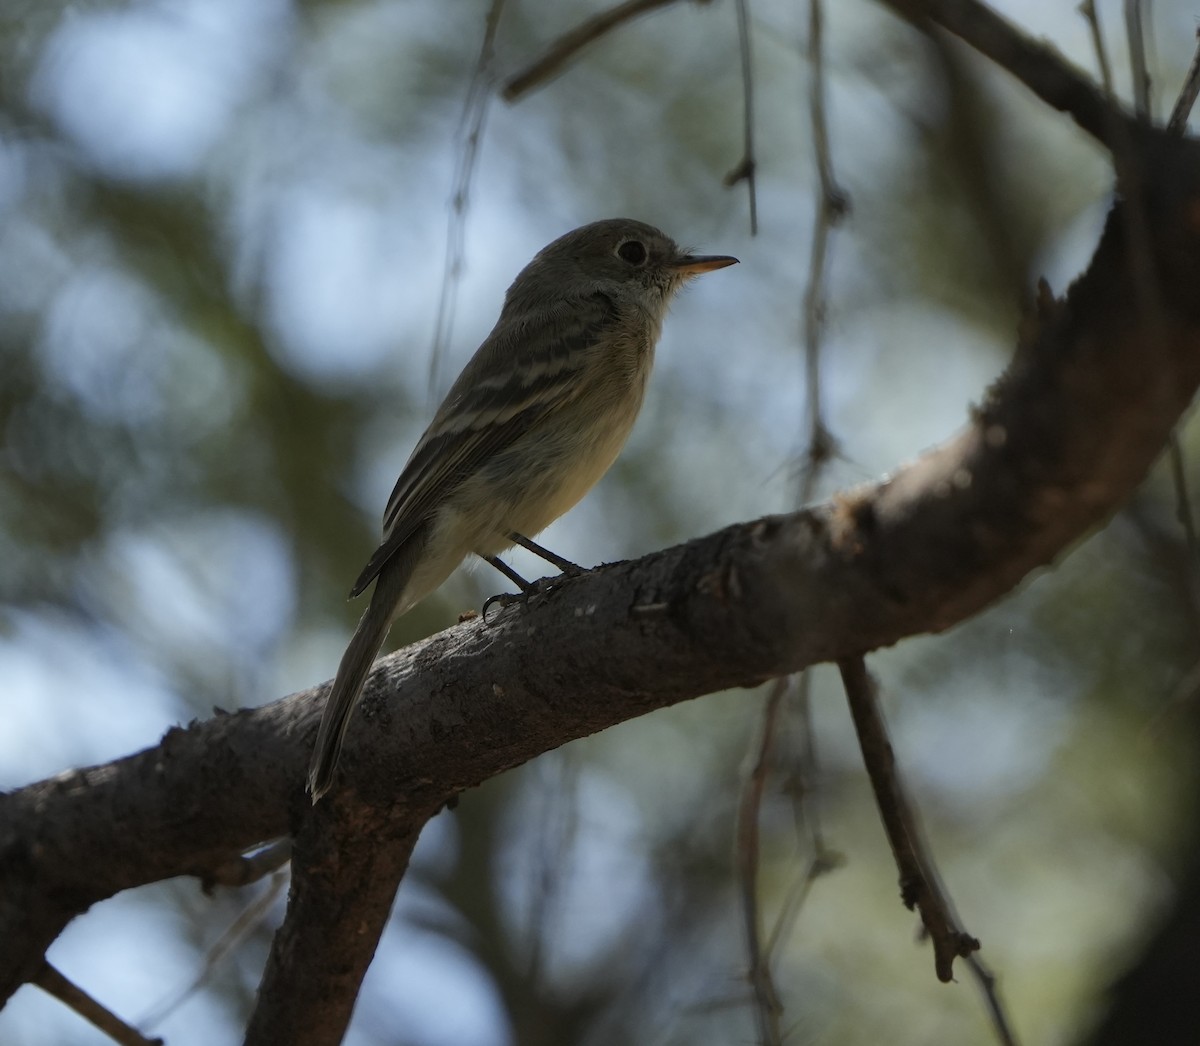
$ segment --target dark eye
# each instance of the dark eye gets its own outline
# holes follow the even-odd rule
[[[638,266],[643,264],[646,260],[648,255],[647,249],[642,242],[635,240],[628,240],[619,245],[616,252],[619,257],[632,265]]]

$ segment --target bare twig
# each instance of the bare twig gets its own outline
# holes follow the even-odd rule
[[[1195,606],[1200,607],[1200,539],[1198,535],[1187,478],[1187,470],[1182,442],[1178,426],[1169,439],[1168,456],[1176,498],[1177,519],[1183,531],[1188,554],[1192,599]],[[1182,88],[1174,106],[1167,125],[1168,132],[1177,136],[1183,136],[1187,121],[1200,89],[1200,31],[1197,32],[1197,44]]]
[[[1081,71],[1071,65],[1053,48],[1030,37],[979,0],[881,0],[890,8],[920,24],[931,22],[953,34],[1008,71],[1051,107],[1069,114],[1081,128],[1106,145],[1112,142],[1115,125],[1127,118],[1120,108]]]
[[[823,11],[820,0],[811,0],[809,7],[808,59],[810,72],[809,107],[818,180],[813,239],[810,252],[808,284],[804,295],[803,340],[805,349],[807,414],[809,419],[808,447],[798,495],[800,504],[807,504],[814,495],[818,473],[837,452],[837,444],[824,421],[821,398],[820,351],[826,316],[826,279],[831,232],[849,212],[849,196],[838,186],[833,170],[826,109],[823,33]]]
[[[633,19],[674,3],[679,0],[628,0],[586,20],[554,41],[541,56],[522,71],[508,80],[501,93],[506,102],[512,103],[533,89],[543,85],[561,71],[580,50]]]
[[[806,866],[799,872],[786,893],[779,913],[766,944],[767,955],[773,960],[782,944],[790,935],[815,882],[823,876],[843,866],[846,860],[843,855],[827,846],[822,828],[817,783],[821,777],[816,744],[816,735],[811,713],[812,670],[805,670],[791,677],[793,696],[791,714],[800,731],[799,752],[794,761],[783,789],[792,799],[798,839],[807,834],[811,856]]]
[[[535,764],[543,775],[553,773],[557,778],[552,781],[542,780],[538,789],[542,804],[536,822],[536,840],[531,847],[536,860],[535,880],[527,923],[531,940],[526,970],[526,980],[533,985],[541,985],[546,976],[548,943],[553,939],[563,907],[563,882],[570,877],[569,861],[578,831],[579,793],[579,765],[568,761],[570,757],[560,750]]]
[[[815,880],[839,865],[841,859],[826,848],[811,783],[819,776],[809,700],[810,676],[806,671],[795,680],[796,713],[804,739],[800,755],[790,776],[798,820],[808,825],[813,856],[789,890],[764,948],[761,939],[757,877],[759,840],[757,826],[779,718],[790,686],[777,679],[762,709],[759,752],[739,803],[739,848],[743,918],[747,928],[748,965],[762,1043],[779,1042],[782,1007],[771,975],[771,959],[793,926]],[[803,328],[809,431],[796,498],[796,508],[811,501],[821,472],[837,447],[824,421],[821,395],[820,352],[825,312],[825,283],[830,232],[847,211],[846,198],[834,180],[825,109],[823,49],[823,13],[820,0],[810,0],[808,44],[810,113],[818,179],[814,231],[805,296]],[[749,138],[746,155],[753,155]]]
[[[780,1046],[782,1039],[780,1020],[782,1006],[771,975],[769,955],[762,945],[761,916],[758,901],[758,877],[760,850],[759,814],[769,772],[774,739],[788,682],[787,677],[781,677],[772,684],[762,714],[756,758],[743,787],[739,802],[737,824],[737,851],[743,918],[749,964],[747,974],[754,996],[760,1046]]]
[[[978,984],[986,1002],[997,1039],[1004,1046],[1017,1046],[1017,1040],[1009,1019],[1006,1008],[1000,998],[996,977],[976,953],[966,957],[967,965]]]
[[[832,232],[848,211],[848,198],[837,184],[833,171],[826,112],[822,0],[810,0],[807,54],[810,72],[809,95],[813,148],[818,178],[813,235],[804,300],[802,332],[805,360],[805,386],[809,429],[795,501],[797,508],[809,503],[815,495],[821,473],[837,451],[837,443],[824,420],[821,374],[821,350],[826,314],[826,281]],[[801,749],[787,788],[796,804],[797,822],[806,825],[813,855],[807,867],[788,893],[768,943],[768,951],[773,953],[792,926],[815,879],[841,865],[842,857],[827,848],[821,826],[814,784],[820,775],[811,715],[811,672],[805,671],[795,677],[794,715],[801,732]]]
[[[288,881],[287,874],[280,872],[274,875],[268,888],[243,910],[209,950],[200,972],[190,983],[154,1006],[141,1022],[146,1028],[158,1025],[194,995],[205,984],[227,955],[240,945],[256,927],[262,923],[282,893]]]
[[[1106,95],[1111,99],[1115,98],[1114,85],[1109,58],[1103,35],[1102,26],[1095,8],[1095,0],[1083,0],[1078,9],[1088,23],[1100,73],[1102,86]]]
[[[464,246],[470,193],[494,84],[492,67],[495,37],[505,0],[492,0],[485,21],[485,33],[464,104],[459,130],[461,140],[449,210],[444,270],[430,355],[427,396],[435,404],[441,397],[439,386],[439,366],[451,338],[458,291],[464,266]]]
[[[961,928],[939,880],[935,867],[922,838],[915,811],[905,791],[896,767],[894,753],[877,700],[876,686],[861,657],[841,659],[838,663],[860,745],[882,820],[900,876],[901,898],[906,907],[917,910],[933,944],[936,974],[943,983],[953,980],[953,959],[969,957],[981,944]]]
[[[135,1028],[117,1016],[69,980],[47,962],[33,980],[39,987],[74,1011],[121,1046],[162,1046],[163,1039],[145,1037]]]
[[[748,0],[736,0],[740,63],[743,86],[743,123],[744,143],[743,156],[736,166],[725,176],[724,185],[729,188],[744,180],[748,185],[751,236],[756,235],[758,229],[756,179],[756,163],[754,143],[754,114],[753,71],[748,4]]]
[[[1161,314],[1150,266],[1149,242],[1143,216],[1137,206],[1131,206],[1123,212],[1127,231],[1134,248],[1130,253],[1130,273],[1141,303],[1154,323],[1160,322]],[[1141,30],[1140,0],[1126,0],[1125,13],[1134,77],[1135,105],[1139,119],[1149,119],[1149,83],[1145,65],[1145,50]],[[1108,142],[1119,178],[1131,196],[1136,195],[1135,188],[1141,177],[1128,127],[1114,119]],[[1100,25],[1093,6],[1089,4],[1080,5],[1084,14],[1091,22],[1098,63],[1106,76],[1105,89],[1111,100],[1113,93],[1109,64]]]
[[[1004,1046],[1016,1046],[1017,1040],[992,973],[976,956],[981,943],[964,930],[937,873],[936,866],[921,831],[916,811],[905,791],[895,763],[895,757],[878,701],[876,686],[861,656],[838,661],[864,760],[900,876],[902,901],[910,909],[917,908],[934,949],[937,978],[945,983],[953,979],[953,959],[965,958],[983,993],[997,1040]]]
[[[1192,109],[1200,92],[1200,30],[1197,30],[1197,48],[1194,52],[1191,62],[1178,98],[1172,110],[1167,126],[1169,132],[1179,135],[1183,134]]]
[[[1124,0],[1124,13],[1130,58],[1135,113],[1140,120],[1149,120],[1151,113],[1151,81],[1147,66],[1143,16],[1141,0]]]

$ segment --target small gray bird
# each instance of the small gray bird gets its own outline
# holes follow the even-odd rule
[[[323,716],[309,770],[308,787],[314,803],[329,790],[352,710],[393,620],[437,588],[470,553],[478,554],[523,588],[528,586],[496,556],[518,542],[564,569],[571,566],[529,540],[579,501],[610,467],[626,441],[640,408],[662,322],[671,298],[690,277],[737,263],[735,257],[689,255],[658,229],[631,219],[610,219],[580,227],[547,245],[511,284],[497,324],[459,376],[409,458],[384,512],[383,540],[350,591],[353,598],[375,582],[371,600],[343,656]]]

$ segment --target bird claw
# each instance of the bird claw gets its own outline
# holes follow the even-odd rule
[[[485,625],[492,624],[488,619],[488,613],[493,605],[499,604],[501,611],[516,602],[527,603],[528,596],[524,593],[500,593],[491,596],[485,601],[481,609],[480,615]]]
[[[527,609],[532,599],[553,592],[565,580],[576,575],[565,574],[557,577],[542,578],[531,583],[529,587],[517,593],[500,593],[489,597],[482,606],[480,615],[485,624],[492,624],[488,620],[488,612],[494,605],[498,605],[501,611],[515,604]]]

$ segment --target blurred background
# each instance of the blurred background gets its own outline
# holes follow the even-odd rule
[[[687,245],[740,256],[741,266],[698,280],[673,306],[642,420],[610,476],[543,541],[581,564],[631,557],[793,504],[808,422],[800,329],[815,206],[804,3],[757,0],[751,9],[760,234],[750,237],[746,186],[721,186],[742,155],[743,106],[736,10],[730,0],[674,4],[599,41],[560,77],[510,106],[493,98],[478,142],[449,337],[433,349],[471,120],[463,117],[490,0],[76,0],[0,0],[0,788],[11,788],[153,745],[171,724],[272,700],[331,676],[360,609],[344,593],[373,549],[390,487],[436,403],[497,316],[506,285],[545,242],[591,219],[624,215],[653,222]],[[1193,857],[1197,741],[1194,690],[1200,622],[1168,472],[1160,467],[1131,507],[1001,605],[943,636],[913,640],[873,657],[898,750],[946,883],[1027,1044],[1076,1043],[1103,1017],[1106,986],[1140,957]],[[735,868],[734,816],[764,704],[762,692],[713,694],[570,745],[470,793],[427,827],[359,1001],[348,1043],[453,1046],[746,1043],[755,1039]],[[820,393],[842,455],[824,472],[817,495],[876,477],[955,431],[1008,359],[1023,298],[1042,274],[1059,294],[1088,261],[1110,201],[1110,165],[1090,141],[960,46],[933,46],[872,2],[828,4],[827,67],[833,163],[853,210],[834,240]],[[815,671],[812,704],[820,769],[800,817],[788,784],[802,731],[790,710],[764,804],[761,904],[770,929],[812,856],[812,816],[845,864],[814,884],[774,952],[788,1041],[836,1044],[990,1043],[986,1010],[970,978],[942,986],[899,891],[834,672]],[[75,921],[49,953],[53,964],[121,1015],[177,1046],[239,1042],[283,900],[267,883],[206,898],[191,879],[122,894]],[[598,0],[508,0],[495,34],[495,75],[516,74],[559,34],[605,6]],[[0,1042],[25,1046],[108,1042],[61,1005],[27,985],[0,1015]],[[1193,46],[1195,5],[1163,0],[1153,6],[1151,68],[1161,116],[1182,79]],[[394,647],[444,627],[507,583],[483,566],[460,574],[393,629]],[[1000,9],[1088,70],[1096,68],[1088,27],[1072,6],[1011,1]],[[1121,94],[1130,82],[1118,3],[1100,10]],[[222,961],[206,965],[211,950],[250,904],[266,914]],[[1200,453],[1194,425],[1182,437],[1193,462]]]

